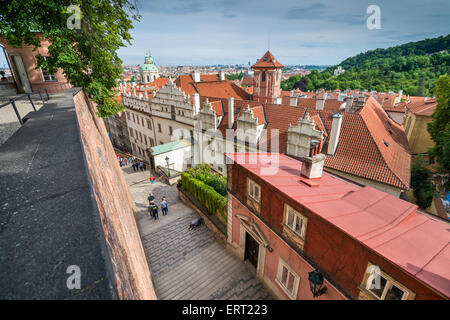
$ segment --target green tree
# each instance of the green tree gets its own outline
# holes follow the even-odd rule
[[[430,158],[433,162],[435,159],[446,172],[450,172],[450,75],[446,75],[440,77],[436,82],[435,93],[437,104],[437,106],[432,116],[433,121],[429,123],[427,128],[433,141],[435,142],[435,146],[429,150]],[[447,188],[450,187],[448,181]]]
[[[416,199],[417,204],[420,208],[425,209],[431,205],[433,197],[437,195],[434,184],[430,180],[432,173],[429,169],[424,166],[424,161],[420,158],[415,158],[412,165],[411,176],[411,186],[413,189],[413,193]]]
[[[136,1],[128,0],[31,0],[0,1],[0,36],[6,39],[11,46],[20,47],[25,44],[39,47],[41,38],[48,39],[51,43],[48,49],[49,56],[45,59],[37,54],[38,67],[48,69],[51,73],[61,68],[69,82],[75,86],[84,88],[88,95],[98,105],[98,116],[106,117],[122,110],[123,106],[113,98],[117,93],[114,89],[122,71],[122,62],[116,52],[133,38],[128,32],[132,27],[133,20],[140,20]],[[73,18],[74,11],[67,10],[70,5],[79,6],[81,14],[80,28],[68,28],[68,22],[69,17]]]

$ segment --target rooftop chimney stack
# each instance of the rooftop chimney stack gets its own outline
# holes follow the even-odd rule
[[[197,115],[199,113],[200,109],[200,97],[199,93],[193,93],[192,95],[193,101],[194,115]]]
[[[228,102],[228,128],[232,128],[234,124],[234,99],[233,97],[229,97]]]
[[[324,110],[324,107],[325,101],[327,97],[327,93],[325,92],[322,97],[318,97],[316,100],[316,110]]]
[[[329,141],[328,145],[327,154],[332,155],[334,155],[336,151],[339,140],[343,116],[338,112],[336,112],[332,114],[332,121],[331,132],[329,137]]]
[[[219,80],[221,81],[225,81],[225,73],[222,69],[219,73]]]
[[[298,104],[298,98],[293,96],[291,96],[290,99],[290,106],[297,106]]]
[[[192,77],[194,81],[195,83],[196,81],[196,83],[201,81],[200,78],[200,73],[199,71],[195,71],[192,73]]]

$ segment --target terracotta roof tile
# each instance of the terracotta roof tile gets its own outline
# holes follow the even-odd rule
[[[276,60],[274,56],[269,52],[271,51],[267,51],[263,56],[263,57],[258,60],[253,66],[252,64],[252,68],[283,68],[284,66]]]

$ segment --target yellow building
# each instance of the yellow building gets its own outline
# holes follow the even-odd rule
[[[432,121],[431,115],[432,115],[437,105],[436,99],[426,98],[422,101],[414,102],[407,104],[406,114],[404,118],[403,125],[412,154],[419,154],[428,152],[428,149],[434,145],[434,144],[427,130],[427,124]]]

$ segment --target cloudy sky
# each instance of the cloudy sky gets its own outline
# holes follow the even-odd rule
[[[348,57],[370,49],[382,48],[438,36],[450,34],[450,0],[442,0],[277,0],[273,1],[261,0],[141,0],[140,12],[142,17],[140,22],[135,22],[135,27],[131,33],[134,39],[131,46],[120,49],[119,55],[126,64],[142,64],[146,48],[150,50],[157,64],[162,65],[199,65],[252,63],[262,56],[270,45],[271,51],[282,64],[316,64],[327,65],[336,64]],[[366,23],[369,16],[366,11],[369,5],[378,5],[381,11],[381,29],[368,30]]]

